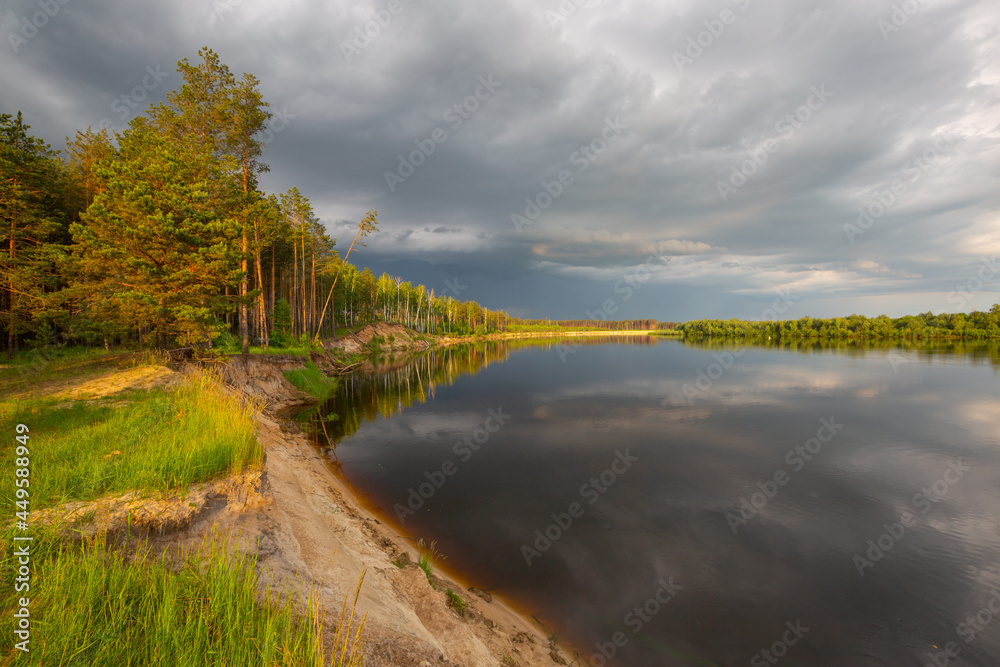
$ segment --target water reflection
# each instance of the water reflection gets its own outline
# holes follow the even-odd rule
[[[536,349],[553,350],[563,359],[569,359],[577,350],[585,347],[608,344],[654,346],[660,341],[656,338],[644,335],[618,335],[614,336],[539,337],[527,339],[497,340],[458,345],[411,354],[376,357],[372,371],[345,376],[333,395],[323,405],[313,406],[299,413],[296,419],[309,423],[315,444],[325,448],[334,448],[342,439],[355,433],[364,422],[375,420],[379,416],[391,416],[404,409],[434,398],[436,387],[452,385],[461,375],[473,375],[496,363],[504,363],[512,352],[529,347]]]
[[[337,415],[331,435],[344,475],[409,534],[436,540],[450,562],[482,585],[518,600],[585,651],[589,664],[602,664],[602,650],[621,665],[712,665],[771,664],[761,653],[782,641],[789,624],[808,629],[780,661],[789,665],[924,665],[950,641],[961,648],[949,665],[1000,665],[1000,620],[986,626],[968,643],[958,625],[981,609],[1000,584],[1000,396],[996,343],[914,346],[800,345],[741,347],[733,342],[633,344],[578,340],[500,343],[437,351],[385,372],[352,379],[322,410]],[[511,415],[471,456],[459,455],[455,444],[474,436],[491,409]],[[420,490],[450,460],[456,470],[420,500]],[[661,605],[656,593],[670,581],[679,589]],[[637,462],[607,477],[622,453]],[[525,546],[539,554],[526,559]]]
[[[987,363],[1000,368],[1000,341],[992,340],[975,341],[951,340],[921,340],[877,341],[802,339],[768,343],[755,342],[749,343],[751,347],[807,353],[818,352],[834,352],[845,353],[855,357],[864,357],[868,355],[880,355],[888,357],[893,353],[910,354],[921,359],[927,359],[947,357],[975,363]],[[717,350],[728,349],[741,349],[748,344],[741,340],[713,338],[709,339],[685,339],[682,344],[693,348]]]

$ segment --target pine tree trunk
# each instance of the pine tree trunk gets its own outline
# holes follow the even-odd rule
[[[301,330],[304,335],[307,331],[307,300],[306,277],[305,238],[305,222],[304,217],[300,219],[301,267],[302,267],[300,284],[301,292]]]
[[[273,321],[273,311],[275,304],[275,256],[274,245],[272,242],[271,249],[271,273],[270,296],[270,306],[272,310],[272,323]],[[269,341],[269,335],[268,337],[268,343]]]
[[[242,239],[242,246],[241,269],[242,273],[240,285],[239,323],[242,342],[242,347],[241,352],[243,356],[249,355],[249,330],[247,297],[248,291],[248,281],[249,277],[247,255],[248,257],[248,235],[244,224]]]
[[[293,337],[297,335],[297,321],[298,309],[297,299],[298,289],[298,282],[297,278],[298,272],[298,246],[293,237],[293,271],[291,288],[289,296],[289,301],[291,313],[291,332]]]
[[[14,292],[13,275],[11,275],[9,284],[10,306],[8,340],[8,357],[12,360],[16,349],[16,293]],[[13,213],[12,212],[11,223],[11,230],[9,242],[9,255],[12,272],[16,253],[15,234],[16,230]]]
[[[315,235],[311,236],[311,279],[310,316],[312,327],[315,331],[314,335],[318,336],[321,328],[316,321],[316,274],[315,251]]]

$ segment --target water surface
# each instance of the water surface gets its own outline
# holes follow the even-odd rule
[[[1000,614],[989,612],[990,595],[1000,589],[1000,359],[996,345],[864,348],[855,345],[742,348],[737,343],[694,344],[645,337],[555,344],[496,343],[433,352],[379,374],[353,377],[322,410],[339,471],[372,505],[409,535],[436,541],[451,567],[529,610],[594,665],[924,665],[952,650],[947,665],[1000,665]]]

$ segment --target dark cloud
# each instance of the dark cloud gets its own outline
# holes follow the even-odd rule
[[[297,185],[312,201],[333,235],[344,239],[369,208],[378,209],[382,231],[351,259],[442,290],[456,277],[469,288],[460,296],[531,316],[577,317],[609,298],[620,299],[617,316],[677,319],[709,315],[754,317],[782,289],[797,295],[793,315],[955,310],[947,295],[976,272],[982,258],[1000,254],[1000,105],[999,8],[994,2],[911,3],[913,15],[893,15],[893,3],[737,0],[615,3],[606,2],[407,0],[392,14],[387,1],[277,4],[254,0],[131,4],[118,0],[69,1],[25,42],[15,38],[39,8],[38,3],[16,0],[4,14],[5,57],[0,60],[0,112],[23,110],[36,131],[56,146],[78,129],[103,123],[118,127],[181,83],[172,66],[209,44],[234,71],[257,74],[275,113],[265,155],[272,169],[263,182],[273,192]],[[627,302],[614,292],[614,285],[646,264],[651,277]],[[1000,274],[964,305],[985,308],[1000,297]],[[517,230],[511,215],[530,221]]]

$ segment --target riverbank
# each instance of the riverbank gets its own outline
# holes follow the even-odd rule
[[[570,662],[566,653],[550,642],[543,630],[503,601],[483,591],[474,592],[433,563],[430,578],[418,565],[418,546],[382,523],[334,473],[297,424],[285,418],[286,413],[313,400],[289,383],[284,372],[303,368],[305,359],[291,356],[251,356],[208,365],[211,373],[220,380],[233,409],[251,408],[256,441],[263,451],[260,465],[168,491],[130,491],[59,504],[32,513],[32,529],[69,521],[73,534],[98,536],[129,551],[142,542],[158,553],[179,555],[224,535],[229,551],[251,557],[260,576],[259,601],[266,605],[266,589],[294,602],[307,619],[310,597],[327,611],[321,623],[326,649],[331,649],[345,595],[352,594],[365,572],[355,617],[368,614],[364,630],[365,664],[373,667],[441,665],[556,665]],[[127,368],[109,367],[75,377],[64,371],[47,383],[34,382],[28,398],[50,400],[71,419],[74,410],[106,406],[114,413],[144,404],[146,392],[179,389],[204,378],[205,369],[182,363],[174,370],[153,362]],[[110,441],[101,442],[112,452],[103,461],[129,457],[130,452]],[[182,427],[185,414],[166,411],[164,417]]]
[[[275,550],[262,561],[283,571],[286,577],[297,571],[308,571],[312,581],[334,592],[332,603],[368,568],[358,611],[369,614],[366,629],[366,665],[559,665],[571,662],[567,654],[547,639],[542,629],[502,600],[483,591],[476,594],[434,565],[430,579],[418,566],[419,548],[369,511],[350,488],[330,471],[326,461],[309,443],[304,434],[287,431],[282,420],[262,415],[259,423],[261,441],[268,453],[266,469],[274,504]],[[461,597],[466,609],[461,617],[449,599],[448,590]]]
[[[366,581],[370,598],[363,596],[358,610],[369,614],[370,632],[379,636],[379,650],[366,658],[365,665],[437,664],[433,655],[417,660],[428,644],[443,664],[516,666],[573,664],[572,650],[552,640],[543,626],[510,603],[463,580],[460,573],[452,573],[433,562],[430,576],[417,566],[422,551],[414,537],[403,535],[371,511],[345,480],[335,474],[329,460],[318,452],[296,422],[284,418],[300,406],[308,405],[308,398],[295,402],[301,392],[278,379],[297,366],[293,358],[253,356],[245,360],[234,356],[222,371],[226,383],[265,406],[258,423],[261,441],[265,448],[267,476],[277,505],[287,508],[281,518],[288,542],[309,541],[310,548],[302,552],[300,563],[289,562],[287,555],[271,556],[287,572],[306,567],[316,578],[341,590],[366,567],[375,566],[376,578]],[[379,323],[323,345],[324,352],[310,354],[312,361],[335,377],[344,369],[331,361],[339,354],[370,355],[362,364],[354,364],[353,372],[372,368],[372,351],[401,355],[483,339],[424,336],[396,324]],[[339,555],[326,563],[321,555],[330,550]],[[541,336],[510,334],[502,338],[535,338]],[[456,601],[462,612],[456,614]]]
[[[258,432],[266,453],[265,472],[274,506],[259,532],[270,536],[272,545],[260,553],[262,562],[289,577],[303,571],[324,590],[334,592],[328,602],[335,603],[367,567],[367,572],[358,611],[369,615],[366,630],[366,666],[431,664],[472,665],[560,665],[572,662],[567,652],[549,641],[543,629],[501,599],[477,588],[475,594],[457,577],[447,574],[435,563],[430,578],[417,565],[421,553],[417,544],[391,528],[365,506],[352,489],[332,472],[327,460],[314,448],[296,423],[284,418],[294,407],[295,387],[277,382],[270,361],[263,357],[243,370],[238,359],[226,380],[241,387],[241,392],[279,410],[263,409],[258,418]],[[457,612],[449,591],[461,598],[464,608],[462,615]],[[280,360],[277,372],[287,370],[288,360]]]

